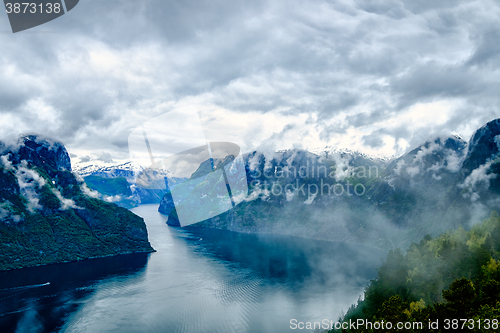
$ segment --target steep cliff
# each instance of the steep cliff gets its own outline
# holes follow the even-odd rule
[[[72,173],[69,155],[62,144],[33,136],[27,136],[20,139],[18,143],[13,145],[0,144],[0,270],[12,269],[54,263],[137,252],[150,252],[154,251],[149,244],[146,227],[142,219],[126,209],[97,199],[97,195],[86,186],[83,180]]]

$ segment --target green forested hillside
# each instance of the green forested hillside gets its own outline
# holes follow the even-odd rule
[[[394,326],[398,322],[423,322],[423,329],[406,329],[407,332],[442,332],[448,326],[456,324],[455,329],[462,329],[472,332],[491,332],[494,327],[492,325],[500,320],[500,216],[493,211],[489,219],[475,226],[469,231],[461,229],[450,231],[435,238],[427,236],[417,244],[413,242],[405,255],[399,250],[390,251],[386,260],[379,270],[377,278],[371,282],[365,291],[364,299],[359,301],[357,305],[351,307],[343,319],[345,321],[362,319],[374,322],[391,322]],[[381,332],[361,326],[354,329],[342,330],[346,332]],[[429,322],[439,322],[437,328],[429,328]],[[460,321],[460,319],[473,319],[474,321]]]
[[[85,181],[88,187],[103,194],[110,196],[120,195],[124,195],[128,196],[132,195],[129,185],[127,181],[124,177],[109,178],[105,178],[93,175],[91,175],[84,178]]]
[[[130,185],[127,181],[125,177],[106,178],[94,175],[84,177],[85,182],[89,188],[99,193],[111,202],[115,203],[122,207],[129,208],[134,207],[138,205],[138,200],[133,197]]]
[[[0,155],[0,271],[25,267],[137,252],[149,252],[154,251],[150,245],[145,224],[142,218],[121,207],[95,198],[83,182],[75,177],[71,170],[71,165],[68,153],[62,144],[40,139],[34,136],[29,136],[21,139],[17,149],[7,147]]]

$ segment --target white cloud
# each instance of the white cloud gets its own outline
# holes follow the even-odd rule
[[[39,204],[40,199],[37,192],[37,189],[41,189],[46,183],[44,178],[39,175],[36,171],[28,168],[27,162],[24,159],[17,167],[17,169],[15,173],[19,187],[20,187],[21,193],[28,201],[28,210],[33,213],[36,209],[40,209],[44,208]]]
[[[474,169],[465,179],[463,183],[458,186],[461,188],[469,189],[469,193],[463,194],[466,196],[471,196],[471,200],[476,200],[480,197],[473,192],[475,192],[481,189],[487,190],[489,188],[491,180],[496,178],[498,176],[494,173],[488,173],[492,164],[492,160]]]
[[[100,196],[99,192],[92,190],[88,187],[86,183],[83,182],[80,186],[81,189],[84,194],[92,198],[93,198],[97,199],[101,197]]]
[[[420,173],[420,167],[417,165],[409,167],[406,168],[406,170],[407,174],[411,176],[409,177],[413,177]]]
[[[0,161],[6,170],[10,171],[14,171],[14,169],[12,165],[12,163],[9,159],[9,155],[3,155],[1,156],[0,157]]]
[[[54,194],[59,200],[61,205],[60,209],[63,210],[67,210],[71,208],[74,209],[84,209],[76,205],[76,203],[71,199],[64,198],[61,194],[58,189],[54,188],[53,188],[51,189]]]
[[[406,165],[406,164],[404,160],[400,160],[396,165],[396,168],[394,170],[395,174],[399,176],[401,175],[402,170]]]
[[[349,165],[349,161],[351,160],[351,155],[346,154],[345,156],[341,156],[343,155],[339,153],[335,153],[331,155],[331,159],[335,162],[335,180],[337,181],[341,181],[348,177],[352,176],[353,172],[354,172],[354,168]]]
[[[10,212],[2,207],[0,205],[0,220],[6,219],[5,218],[10,216]]]
[[[103,196],[103,200],[107,202],[112,203],[117,202],[123,199],[124,198],[120,195],[110,196],[105,196],[107,195]]]
[[[389,156],[401,154],[409,147],[414,147],[433,136],[456,131],[467,137],[480,125],[497,116],[499,78],[497,70],[500,59],[494,42],[499,26],[500,5],[492,1],[465,2],[451,6],[408,2],[389,6],[383,2],[349,1],[335,2],[315,1],[305,3],[297,1],[247,2],[209,2],[193,6],[183,3],[154,0],[146,2],[125,0],[118,2],[96,1],[89,7],[81,6],[71,14],[72,20],[55,20],[32,30],[33,34],[0,34],[0,42],[4,50],[0,59],[0,130],[1,134],[42,133],[63,141],[75,155],[96,158],[107,152],[117,163],[128,159],[127,137],[134,127],[167,111],[194,103],[213,109],[207,114],[207,132],[239,144],[246,151],[254,149],[316,148],[328,145],[362,151],[369,154]],[[37,32],[50,29],[56,32],[51,38]],[[372,137],[371,146],[362,138]]]

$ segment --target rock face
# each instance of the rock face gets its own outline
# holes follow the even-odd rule
[[[38,140],[36,136],[27,136],[21,139],[22,143],[16,156],[18,161],[26,160],[31,162],[38,167],[46,168],[50,172],[49,175],[53,177],[53,172],[58,170],[63,171],[71,171],[71,163],[69,155],[64,147],[61,143],[44,140]]]
[[[158,210],[161,213],[168,216],[167,224],[171,226],[180,227],[180,222],[178,218],[176,213],[174,201],[170,192],[168,191],[164,196],[160,203]]]
[[[62,144],[32,136],[21,138],[17,145],[11,146],[0,145],[0,270],[12,269],[38,265],[137,252],[150,252],[154,251],[149,244],[146,227],[143,220],[126,209],[97,199],[96,194],[72,173],[69,155]]]
[[[496,119],[486,124],[476,131],[472,137],[469,144],[469,148],[467,152],[467,155],[462,167],[463,175],[467,176],[475,169],[495,158],[499,155],[500,137],[500,119]]]
[[[373,216],[369,197],[362,189],[377,180],[384,164],[381,160],[370,160],[358,154],[342,153],[317,155],[303,150],[293,149],[279,152],[269,156],[256,152],[243,155],[249,192],[248,196],[234,208],[197,224],[192,226],[227,229],[244,232],[280,233],[315,238],[343,240],[361,243],[365,241],[383,247],[388,241],[388,235],[375,230],[366,218],[367,214]],[[158,211],[168,215],[167,224],[172,225],[177,222],[175,209],[166,209],[174,206],[171,197],[165,196]],[[186,189],[199,198],[199,202],[208,201],[217,202],[217,197],[204,196],[203,193],[218,192],[207,189],[187,188]],[[197,173],[206,173],[207,162],[203,162],[192,177],[196,177]],[[361,195],[353,195],[355,189]],[[216,169],[218,160],[213,162]],[[184,202],[176,202],[177,207]],[[218,181],[214,186],[220,186]],[[185,185],[181,184],[176,189]]]
[[[476,131],[469,143],[457,136],[432,139],[393,161],[376,160],[351,152],[324,153],[316,154],[296,149],[278,152],[271,156],[255,152],[244,155],[249,192],[245,200],[229,211],[205,220],[192,226],[227,229],[246,232],[280,233],[308,237],[367,244],[383,248],[404,247],[428,234],[438,234],[450,228],[467,227],[488,217],[493,210],[499,210],[500,203],[500,118],[488,123]],[[159,212],[169,215],[168,225],[177,222],[172,197],[164,196]],[[204,162],[199,169],[207,168],[208,162]],[[333,195],[327,190],[333,186]],[[353,193],[357,187],[358,193]]]
[[[467,221],[471,224],[488,217],[490,212],[494,210],[498,211],[500,206],[500,126],[500,119],[496,119],[486,124],[476,131],[470,140],[468,150],[463,163],[461,166],[455,188],[449,194],[450,207],[447,213],[449,219]]]
[[[441,226],[447,230],[447,225],[442,220],[449,204],[447,196],[450,190],[456,187],[456,183],[466,152],[467,144],[463,139],[454,136],[446,138],[439,138],[427,142],[404,155],[394,160],[388,165],[379,181],[375,183],[371,197],[372,202],[391,224],[401,227],[419,229],[425,234],[433,232]]]

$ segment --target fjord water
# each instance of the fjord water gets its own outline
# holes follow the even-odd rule
[[[361,294],[369,279],[374,278],[385,253],[372,248],[286,236],[245,234],[218,230],[195,228],[184,229],[168,227],[165,223],[166,218],[157,212],[157,205],[144,205],[131,210],[145,219],[151,243],[157,253],[128,255],[24,269],[0,273],[0,326],[2,332],[50,332],[54,331],[75,332],[274,332],[291,332],[290,320],[307,321],[336,320]],[[298,330],[306,333],[312,330]]]

